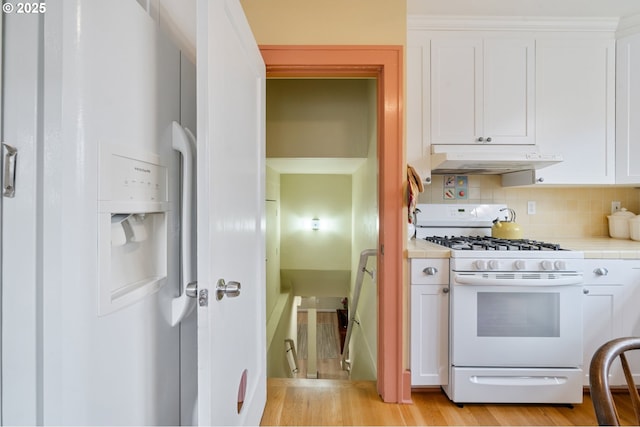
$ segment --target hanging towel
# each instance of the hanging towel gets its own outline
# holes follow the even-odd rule
[[[415,169],[411,165],[407,165],[408,194],[408,222],[413,224],[416,207],[417,202],[418,194],[424,192],[424,187],[421,179],[419,175]]]

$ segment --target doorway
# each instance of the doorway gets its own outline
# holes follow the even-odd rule
[[[371,249],[375,252],[378,245],[377,150],[377,80],[372,78],[293,79],[275,78],[267,80],[266,147],[269,204],[273,203],[280,215],[267,216],[268,275],[267,288],[267,316],[282,316],[282,312],[273,309],[283,291],[303,300],[293,312],[290,322],[298,325],[297,333],[286,337],[292,341],[283,347],[281,342],[268,342],[268,359],[291,359],[285,352],[293,352],[298,356],[288,368],[274,360],[268,360],[269,376],[292,376],[306,378],[376,379],[377,326],[375,268],[375,256],[369,261],[371,275],[361,279],[362,286],[356,286],[357,268],[361,252]],[[340,324],[341,315],[353,320],[347,352],[342,355],[341,341],[347,338],[348,323]],[[278,327],[285,330],[295,329],[281,321]],[[310,345],[317,339],[317,348]]]
[[[378,315],[377,390],[385,402],[410,402],[410,374],[404,367],[406,350],[404,340],[404,299],[402,260],[404,246],[403,227],[406,209],[403,196],[405,192],[402,105],[403,82],[402,77],[403,52],[401,46],[260,46],[267,70],[267,77],[364,77],[377,79],[378,137],[377,151],[378,165],[379,235],[377,265],[378,294],[377,299]]]

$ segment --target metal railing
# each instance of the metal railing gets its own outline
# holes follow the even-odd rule
[[[292,374],[296,375],[299,371],[297,354],[295,346],[293,339],[285,339],[285,346],[287,346],[286,351],[286,357]]]
[[[370,271],[366,269],[369,256],[377,256],[377,249],[368,249],[361,252],[360,257],[355,285],[354,294],[351,306],[349,309],[349,319],[341,359],[341,365],[343,370],[350,371],[351,365],[350,361],[348,360],[349,354],[349,343],[351,338],[354,322],[359,324],[355,317],[365,273],[369,274],[373,281],[374,277],[374,271]]]

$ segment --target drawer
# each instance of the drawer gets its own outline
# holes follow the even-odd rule
[[[584,266],[584,285],[618,285],[627,283],[633,274],[629,264],[625,263],[624,260],[600,259],[585,259]]]
[[[449,284],[449,259],[433,258],[415,258],[411,260],[411,284],[420,285],[428,284],[439,285],[444,285]]]

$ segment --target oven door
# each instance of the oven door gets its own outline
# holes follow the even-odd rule
[[[451,272],[451,362],[455,367],[550,367],[559,368],[578,367],[582,365],[582,284],[576,284],[576,276],[549,280],[502,280],[494,281],[488,280],[480,273],[474,275]]]

